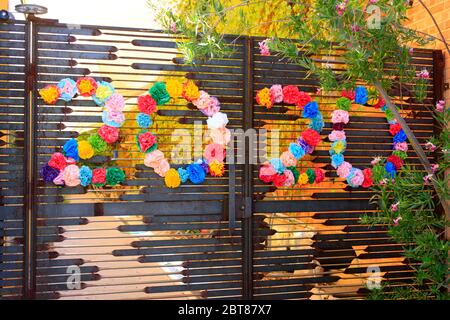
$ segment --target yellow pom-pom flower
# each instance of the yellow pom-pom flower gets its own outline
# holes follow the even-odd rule
[[[269,109],[273,106],[274,100],[269,88],[265,88],[257,92],[256,99],[257,103],[261,105],[267,107],[265,108]]]
[[[169,169],[164,178],[166,186],[169,188],[177,188],[180,186],[181,182],[181,180],[179,174],[177,170],[173,168]]]
[[[89,159],[93,157],[94,155],[94,150],[90,143],[87,141],[79,141],[78,144],[78,153],[80,158],[83,159]]]
[[[346,145],[344,141],[342,140],[338,140],[334,145],[333,143],[332,150],[333,150],[335,154],[340,154],[345,151]]]
[[[175,99],[180,97],[182,95],[183,91],[183,85],[180,81],[176,80],[168,80],[166,83],[166,89],[168,92],[171,98]]]
[[[95,94],[96,98],[100,100],[104,100],[111,96],[113,93],[110,87],[108,86],[101,85],[97,87]]]
[[[182,94],[185,99],[189,101],[192,101],[196,100],[200,97],[200,93],[199,89],[195,83],[193,81],[189,80],[183,84],[183,90]]]
[[[44,88],[40,90],[39,89],[39,94],[46,104],[55,104],[59,98],[60,96],[60,92],[57,86],[53,85],[49,85]]]
[[[299,177],[298,184],[303,185],[307,184],[309,180],[308,175],[305,173],[301,173]]]
[[[213,160],[209,165],[210,172],[211,176],[216,177],[222,177],[225,169],[224,164],[216,160]]]

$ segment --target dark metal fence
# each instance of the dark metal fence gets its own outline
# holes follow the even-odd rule
[[[66,77],[92,76],[97,80],[110,81],[127,100],[126,117],[133,120],[137,114],[136,97],[146,91],[153,82],[170,77],[187,77],[195,80],[201,88],[218,97],[230,119],[230,128],[279,128],[281,137],[280,149],[285,149],[307,125],[300,117],[299,111],[289,107],[274,107],[269,111],[253,105],[255,90],[277,83],[297,85],[314,96],[318,85],[302,68],[276,58],[259,56],[256,38],[243,38],[234,42],[235,53],[231,58],[199,62],[194,66],[184,64],[171,37],[159,31],[99,26],[71,26],[48,20],[31,19],[0,24],[0,297],[4,299],[36,298],[41,299],[251,299],[320,299],[363,298],[370,266],[379,266],[382,278],[393,286],[401,286],[409,282],[414,275],[411,265],[403,256],[401,244],[394,243],[387,234],[385,225],[369,226],[360,224],[359,217],[376,209],[368,203],[371,193],[366,190],[348,190],[328,165],[327,143],[323,143],[313,155],[301,164],[305,167],[318,166],[328,170],[326,182],[320,185],[277,189],[262,184],[257,177],[257,166],[249,164],[229,166],[223,178],[207,178],[204,185],[184,185],[178,189],[167,189],[161,179],[142,164],[142,155],[132,148],[138,129],[128,120],[120,132],[125,138],[115,160],[128,174],[125,186],[99,189],[71,188],[44,185],[38,176],[38,168],[70,138],[100,127],[101,114],[91,101],[76,99],[68,103],[59,102],[54,106],[45,105],[37,96],[37,89]],[[442,95],[442,55],[436,50],[414,50],[413,64],[419,69],[428,68],[435,82],[429,86],[425,103],[417,103],[409,97],[407,85],[392,92],[396,103],[402,105],[407,121],[422,144],[433,134],[432,104]],[[352,113],[352,123],[348,127],[349,142],[346,155],[355,166],[368,166],[372,157],[389,154],[391,140],[383,114],[375,110],[363,108]],[[170,104],[159,109],[155,132],[159,138],[159,148],[168,155],[176,142],[170,141],[170,133],[178,127],[193,131],[193,121],[205,119],[198,111],[188,106]],[[74,265],[81,271],[81,287],[68,289],[67,280]],[[327,122],[335,97],[320,100],[321,110]],[[337,50],[333,67],[343,68]],[[409,163],[418,164],[417,156],[410,151]],[[328,123],[324,135],[331,130]]]

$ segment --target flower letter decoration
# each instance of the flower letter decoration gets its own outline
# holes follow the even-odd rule
[[[336,109],[331,113],[331,118],[333,130],[328,137],[332,143],[329,152],[331,159],[331,164],[337,171],[338,176],[346,181],[348,185],[354,188],[360,187],[369,188],[375,183],[382,183],[387,179],[394,179],[397,171],[401,169],[404,161],[407,157],[408,146],[406,141],[407,137],[385,104],[385,101],[381,98],[369,98],[369,90],[362,86],[358,86],[355,90],[347,90],[342,92],[342,97],[337,100]],[[345,161],[344,155],[347,145],[347,140],[344,128],[350,121],[349,113],[352,103],[371,106],[377,109],[381,109],[385,114],[390,127],[389,131],[393,138],[393,152],[387,159],[375,158],[372,162],[373,168],[360,169],[352,166],[349,162]]]
[[[323,181],[326,176],[321,168],[309,169],[302,173],[297,170],[297,164],[305,155],[313,153],[314,149],[321,141],[320,133],[324,126],[323,118],[320,112],[318,103],[312,100],[309,94],[299,90],[298,87],[291,85],[286,86],[274,85],[270,88],[265,88],[257,92],[256,97],[256,102],[261,105],[269,109],[273,107],[274,103],[282,103],[290,105],[294,105],[302,110],[302,117],[310,120],[309,128],[301,133],[298,139],[290,144],[288,150],[284,151],[279,158],[274,158],[260,166],[259,175],[260,180],[267,184],[272,184],[278,187],[291,187],[297,184],[299,185],[319,183]]]
[[[86,138],[70,139],[63,146],[61,152],[55,152],[47,163],[40,170],[41,176],[44,182],[69,187],[81,186],[86,187],[90,185],[98,187],[107,186],[114,186],[121,183],[125,180],[125,174],[122,169],[114,167],[104,167],[90,166],[88,160],[97,155],[101,155],[113,149],[113,145],[119,140],[119,129],[125,121],[123,111],[125,100],[122,95],[118,94],[110,83],[102,81],[97,83],[92,77],[83,77],[76,80],[66,78],[59,81],[57,85],[49,85],[39,91],[42,100],[48,105],[55,105],[59,99],[65,102],[69,102],[77,96],[90,97],[97,105],[103,109],[102,119],[104,124],[95,132],[91,134]]]

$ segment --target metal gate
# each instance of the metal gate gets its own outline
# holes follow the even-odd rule
[[[66,77],[92,76],[97,80],[110,81],[127,100],[127,119],[136,117],[136,97],[145,92],[154,81],[167,77],[185,77],[195,80],[201,88],[218,97],[230,120],[230,128],[280,129],[282,150],[306,127],[297,110],[277,106],[268,111],[254,106],[255,91],[271,84],[293,84],[314,95],[318,87],[318,82],[305,76],[307,71],[286,61],[259,55],[257,38],[241,38],[229,43],[236,50],[232,57],[198,63],[194,66],[184,64],[171,37],[158,31],[115,27],[66,25],[55,21],[30,18],[27,22],[17,21],[0,24],[0,298],[5,299],[35,298],[40,299],[319,299],[363,298],[370,265],[379,266],[383,279],[396,286],[408,283],[415,274],[403,256],[401,244],[393,243],[386,232],[386,227],[360,225],[359,216],[376,209],[367,202],[371,195],[367,190],[347,190],[330,169],[325,143],[302,164],[305,168],[315,166],[328,170],[326,182],[315,186],[275,189],[259,182],[256,165],[230,165],[223,178],[208,178],[203,185],[184,185],[177,189],[167,189],[161,179],[142,164],[142,156],[130,147],[138,130],[129,121],[121,129],[125,138],[114,161],[128,173],[125,186],[99,189],[69,188],[46,185],[38,178],[38,168],[70,138],[98,128],[101,122],[101,114],[90,101],[79,100],[47,106],[38,98],[37,89]],[[405,117],[421,143],[425,143],[434,130],[430,107],[442,94],[442,54],[438,51],[415,49],[413,63],[419,68],[428,67],[434,82],[428,89],[428,97],[424,104],[414,103],[401,87],[391,93],[403,107]],[[348,132],[349,142],[347,154],[351,162],[366,167],[374,155],[389,155],[390,139],[383,115],[377,111],[362,109],[355,112]],[[182,105],[167,105],[159,109],[156,129],[161,150],[168,154],[175,143],[170,140],[170,132],[178,127],[192,131],[194,121],[204,120],[199,112]],[[321,109],[327,122],[335,96],[320,100]],[[81,286],[68,288],[67,281],[75,271],[80,273]],[[409,162],[418,164],[417,156],[410,151]],[[336,66],[340,68],[338,60],[340,52],[336,51]]]

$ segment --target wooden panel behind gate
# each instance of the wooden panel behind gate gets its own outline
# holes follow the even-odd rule
[[[128,181],[121,187],[96,189],[58,187],[38,181],[36,188],[36,209],[33,225],[37,233],[36,287],[35,298],[42,299],[224,299],[251,297],[258,299],[279,298],[286,299],[361,298],[367,266],[377,259],[386,278],[410,280],[411,270],[403,261],[400,247],[387,237],[385,226],[365,227],[358,222],[359,215],[374,209],[368,206],[369,193],[365,190],[348,191],[330,169],[326,142],[303,164],[304,168],[318,166],[328,170],[327,181],[317,186],[276,190],[257,180],[257,166],[236,165],[230,178],[228,168],[223,178],[208,177],[203,185],[184,185],[178,189],[166,189],[163,180],[142,164],[144,156],[135,149],[134,138],[138,131],[133,122],[137,114],[136,97],[145,93],[155,81],[187,77],[196,81],[200,88],[219,98],[222,110],[230,117],[229,128],[281,128],[281,151],[303,130],[306,124],[293,107],[275,107],[269,111],[254,104],[254,91],[273,84],[294,84],[316,97],[327,122],[334,97],[323,98],[316,96],[317,81],[307,78],[302,68],[274,58],[260,56],[256,48],[258,39],[240,39],[233,44],[236,53],[230,58],[199,62],[194,67],[184,64],[172,39],[161,31],[97,26],[71,26],[37,21],[36,36],[37,77],[34,91],[67,77],[75,78],[86,75],[111,83],[126,98],[126,123],[121,129],[122,140],[114,159],[105,159],[125,169]],[[21,298],[22,278],[23,211],[21,166],[26,158],[20,139],[23,128],[25,23],[0,24],[1,55],[0,74],[1,105],[0,110],[1,154],[0,169],[1,203],[0,228],[3,238],[0,250],[0,298]],[[101,124],[101,109],[89,100],[77,98],[68,103],[60,101],[53,107],[36,100],[36,161],[39,168],[70,138],[95,131]],[[347,155],[354,165],[366,166],[373,155],[388,154],[390,146],[388,128],[380,112],[365,109],[352,112]],[[167,155],[178,142],[170,140],[174,129],[185,129],[192,135],[194,121],[202,121],[205,129],[205,117],[193,106],[173,102],[159,108],[153,130],[157,135],[160,149]],[[429,100],[424,104],[404,103],[404,110],[417,112],[408,121],[423,144],[433,132],[433,122],[428,108],[433,102],[433,86],[429,87]],[[418,68],[433,68],[432,51],[416,50],[414,60]],[[73,269],[81,271],[81,288],[69,289],[66,283]],[[254,210],[246,216],[245,200],[245,196],[252,200]],[[230,213],[229,203],[236,203],[236,211]],[[411,162],[418,163],[414,153],[410,152]],[[92,166],[102,159],[92,159]],[[330,132],[328,124],[323,136]]]

